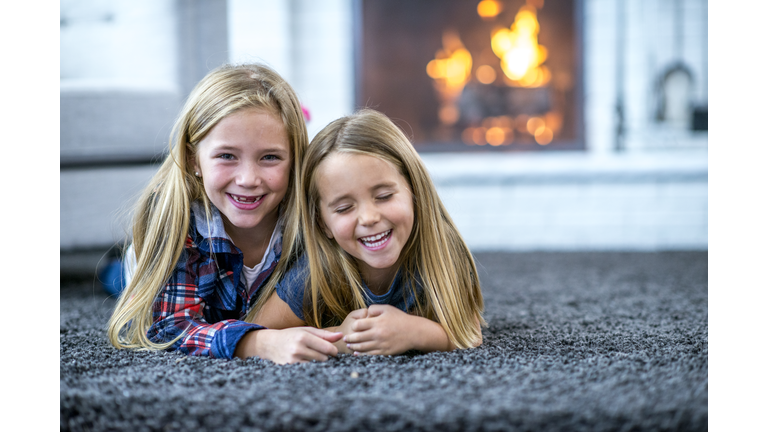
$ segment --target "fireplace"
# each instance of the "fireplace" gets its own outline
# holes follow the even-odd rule
[[[581,48],[581,2],[570,0],[508,0],[504,1],[430,0],[360,0],[357,5],[356,102],[358,106],[374,108],[390,116],[411,138],[418,151],[503,151],[584,150],[582,111]]]

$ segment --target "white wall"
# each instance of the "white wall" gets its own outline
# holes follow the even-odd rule
[[[312,118],[307,124],[310,139],[332,120],[350,113],[354,110],[354,69],[353,65],[352,0],[328,0],[320,2],[312,0],[297,0],[276,2],[265,0],[228,0],[228,15],[230,54],[230,62],[262,61],[276,69],[295,89],[303,105],[309,109]]]
[[[61,85],[63,89],[140,89],[159,88],[167,90],[175,90],[178,64],[176,40],[176,20],[174,14],[174,2],[165,0],[113,0],[108,2],[97,0],[60,0],[61,21],[60,34],[61,58],[60,69]]]

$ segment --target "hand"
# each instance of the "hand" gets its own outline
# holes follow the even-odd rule
[[[349,313],[341,325],[335,329],[345,335],[350,335],[353,333],[352,326],[357,320],[366,318],[368,315],[368,309],[364,308],[356,310]],[[334,344],[337,348],[339,353],[353,354],[353,351],[347,347],[346,343],[342,338]]]
[[[353,351],[355,355],[363,354],[370,355],[391,355],[400,354],[413,348],[411,340],[411,335],[414,330],[414,317],[390,305],[372,305],[367,309],[367,317],[355,320],[351,324],[352,334],[345,333],[344,340],[348,349]]]
[[[342,339],[344,333],[338,332],[331,332],[311,327],[298,327],[281,330],[273,330],[267,329],[252,331],[246,334],[238,343],[235,355],[242,358],[254,356],[270,360],[278,364],[284,364],[302,362],[307,362],[312,360],[325,361],[331,356],[337,355],[338,349],[333,343]]]

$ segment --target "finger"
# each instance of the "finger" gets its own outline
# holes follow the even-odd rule
[[[310,334],[309,337],[303,340],[304,345],[309,349],[323,356],[336,356],[338,353],[338,348],[332,343],[319,337]],[[313,352],[312,356],[315,358],[316,357]],[[326,358],[322,360],[328,360]]]
[[[315,350],[311,349],[304,345],[299,340],[299,345],[292,348],[286,347],[289,350],[284,355],[274,361],[279,364],[305,363],[313,360],[320,361],[327,361],[329,357]],[[312,337],[316,339],[318,338]]]
[[[325,330],[319,329],[312,327],[300,327],[304,330],[313,335],[321,338],[327,341],[331,342],[335,342],[341,339],[345,335],[341,332],[330,332]]]
[[[365,318],[363,319],[357,320],[352,324],[351,328],[353,332],[360,332],[368,330],[374,327],[375,321],[371,319],[369,314],[369,318]]]
[[[384,305],[374,304],[375,305],[371,305],[368,309],[368,316],[369,318],[381,315],[383,313],[386,311],[388,305]]]
[[[355,356],[368,355],[382,355],[385,353],[381,350],[378,349],[372,350],[366,352],[362,351],[357,351],[353,352],[354,357]]]
[[[378,347],[378,343],[375,341],[366,341],[368,342],[347,344],[347,347],[351,350],[358,352],[365,353],[374,350]]]
[[[330,356],[316,350],[305,347],[306,348],[296,353],[295,357],[297,362],[306,362],[314,360],[319,361],[327,361]]]
[[[355,332],[345,336],[344,340],[346,344],[351,344],[365,342],[375,340],[376,336],[375,332],[371,330],[368,330],[363,332]]]
[[[360,309],[358,309],[353,311],[348,314],[348,318],[349,317],[356,319],[362,319],[367,317],[368,313],[368,309],[364,308]]]

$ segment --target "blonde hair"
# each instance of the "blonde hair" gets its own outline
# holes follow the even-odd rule
[[[453,344],[460,348],[473,347],[483,339],[476,324],[486,325],[482,316],[483,300],[477,271],[472,255],[442,203],[422,161],[406,136],[388,117],[374,110],[365,109],[330,123],[312,141],[307,151],[301,175],[302,189],[305,193],[300,202],[301,219],[309,268],[309,277],[306,283],[304,307],[307,323],[316,327],[337,324],[352,310],[366,307],[365,296],[360,274],[355,260],[323,232],[319,204],[319,193],[314,173],[324,159],[334,153],[352,153],[372,156],[391,163],[407,181],[413,195],[414,205],[414,223],[411,235],[401,253],[401,267],[403,282],[410,286],[416,302],[413,312],[441,324]],[[424,292],[420,297],[416,291],[418,283]]]
[[[211,221],[211,204],[204,190],[202,179],[194,175],[193,161],[200,141],[224,118],[243,109],[258,108],[275,115],[283,121],[290,143],[292,160],[288,189],[281,205],[282,219],[284,226],[282,255],[268,283],[264,286],[252,311],[261,308],[274,290],[275,284],[286,270],[288,260],[295,253],[299,243],[298,176],[308,141],[306,127],[299,101],[294,91],[284,79],[270,68],[258,64],[224,65],[212,71],[197,84],[187,99],[175,123],[169,140],[170,152],[138,200],[133,218],[132,239],[137,265],[133,278],[121,294],[108,324],[108,338],[116,348],[151,349],[165,349],[177,342],[154,343],[147,338],[147,331],[153,323],[152,306],[171,275],[182,253],[190,227],[190,205],[198,199],[204,204],[207,221]]]

